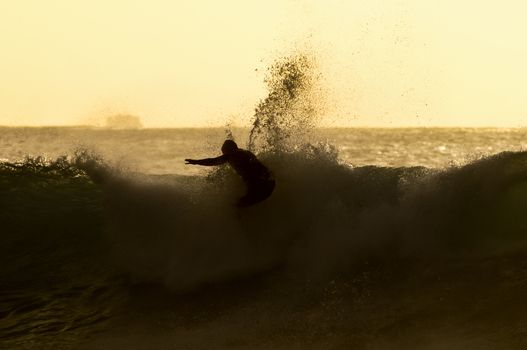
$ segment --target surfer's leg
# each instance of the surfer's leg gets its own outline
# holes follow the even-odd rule
[[[248,185],[248,191],[246,195],[242,197],[238,200],[238,206],[249,206],[262,201],[269,197],[272,193],[275,186],[275,182],[271,178],[271,180],[254,184]]]

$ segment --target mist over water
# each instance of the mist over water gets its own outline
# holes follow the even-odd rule
[[[257,205],[241,210],[233,205],[244,192],[243,182],[228,166],[211,171],[183,166],[183,158],[216,156],[226,133],[219,129],[173,130],[103,130],[67,128],[25,129],[1,128],[0,201],[1,238],[0,255],[0,349],[116,349],[206,349],[213,348],[276,349],[349,349],[523,349],[526,343],[527,242],[527,155],[524,129],[313,129],[317,119],[316,67],[305,55],[279,60],[269,71],[269,94],[256,108],[252,129],[229,129],[240,145],[252,149],[273,172],[277,185],[272,197]],[[63,153],[69,156],[52,160],[41,158],[22,159],[28,155],[56,158]],[[73,152],[81,146],[88,150]]]

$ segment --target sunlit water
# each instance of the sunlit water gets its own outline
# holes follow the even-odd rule
[[[0,159],[19,160],[29,155],[52,157],[69,154],[80,148],[86,148],[97,152],[110,161],[133,171],[151,174],[203,174],[205,170],[199,168],[184,165],[184,158],[210,157],[218,155],[220,147],[226,135],[225,130],[220,128],[200,129],[171,129],[115,130],[70,128],[0,128]],[[406,166],[422,166],[436,168],[462,164],[480,157],[505,151],[517,151],[527,148],[527,129],[455,128],[361,128],[355,129],[343,128],[317,129],[307,141],[314,143],[326,142],[336,147],[342,161],[356,166],[367,165],[389,166],[393,167]],[[233,133],[241,147],[245,147],[248,135],[248,129],[235,129]]]

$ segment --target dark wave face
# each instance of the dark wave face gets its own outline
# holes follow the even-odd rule
[[[471,348],[487,348],[478,342],[507,341],[511,348],[520,347],[524,307],[518,300],[527,290],[526,267],[527,152],[504,153],[450,169],[351,167],[340,163],[331,148],[307,147],[298,151],[262,155],[262,160],[272,168],[278,184],[272,197],[263,203],[241,210],[232,205],[244,187],[228,168],[205,177],[141,177],[122,174],[89,157],[49,162],[34,160],[16,164],[2,163],[0,167],[1,215],[1,341],[9,348],[21,348],[35,341],[53,348],[98,340],[105,348],[136,345],[137,338],[108,335],[108,325],[122,325],[123,319],[143,320],[148,330],[158,317],[167,318],[172,330],[163,335],[184,345],[201,332],[214,336],[222,317],[233,317],[227,324],[231,338],[252,317],[259,319],[241,339],[264,347],[274,344],[353,344],[377,344],[369,339],[380,332],[379,349],[383,340],[402,347],[412,339],[427,344],[470,344]],[[418,332],[442,326],[426,340]],[[273,340],[269,333],[273,330],[286,332]],[[190,326],[195,314],[201,315],[195,326]],[[175,307],[170,312],[160,305]],[[102,338],[93,336],[104,329]],[[190,335],[181,337],[184,328]]]
[[[0,220],[1,226],[0,267],[0,341],[8,348],[24,348],[27,344],[51,341],[57,346],[64,342],[70,345],[72,339],[81,339],[85,329],[108,318],[108,310],[115,301],[108,302],[112,293],[105,281],[104,274],[107,268],[98,258],[107,250],[102,244],[103,222],[102,191],[89,180],[82,172],[64,159],[46,163],[41,159],[30,159],[23,163],[0,163]],[[65,339],[57,339],[57,335],[63,335]]]

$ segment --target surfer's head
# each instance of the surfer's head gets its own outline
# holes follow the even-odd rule
[[[236,152],[238,149],[238,147],[236,143],[232,140],[226,140],[223,144],[221,150],[223,154],[228,154]]]

